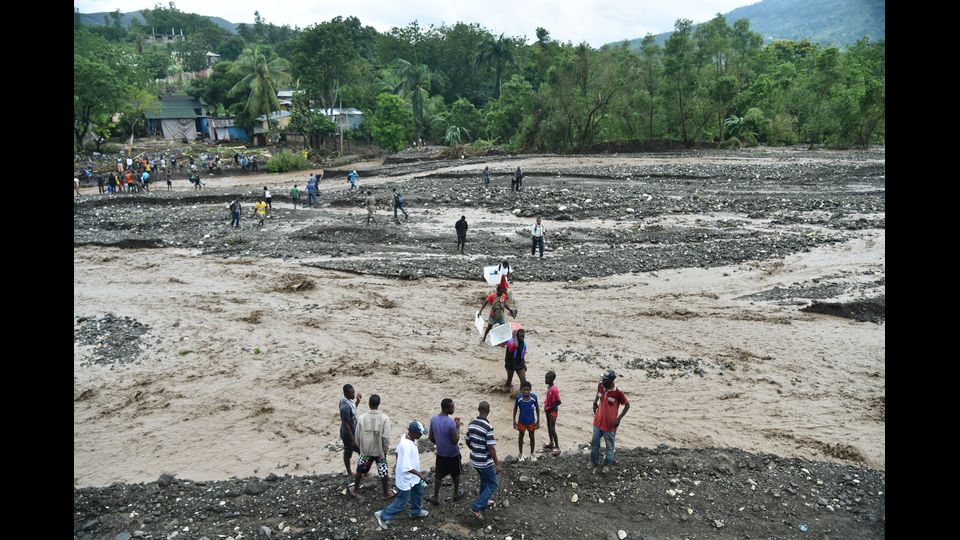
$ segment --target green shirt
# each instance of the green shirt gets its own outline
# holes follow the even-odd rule
[[[298,199],[299,197],[299,190],[295,187],[291,189],[290,194],[292,199]]]

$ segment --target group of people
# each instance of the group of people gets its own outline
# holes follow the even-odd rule
[[[253,210],[253,217],[258,218],[258,226],[262,227],[268,217],[268,213],[272,211],[272,194],[267,186],[263,186],[263,196],[258,198]],[[239,196],[235,196],[235,198],[228,206],[231,217],[231,227],[240,228],[240,222],[242,215],[242,203]]]
[[[344,448],[343,460],[347,475],[354,478],[347,492],[356,498],[362,488],[364,479],[375,464],[380,483],[381,499],[387,506],[373,513],[378,525],[384,529],[409,506],[408,515],[412,520],[427,517],[430,513],[422,507],[424,500],[434,506],[440,506],[442,482],[448,475],[452,482],[452,502],[462,501],[466,491],[460,486],[463,468],[460,441],[467,447],[469,465],[478,473],[478,494],[467,510],[480,521],[493,505],[492,497],[500,483],[498,476],[503,470],[496,448],[495,429],[490,419],[491,406],[487,401],[480,401],[477,407],[477,416],[468,423],[465,431],[460,417],[454,415],[456,408],[453,398],[442,398],[439,412],[432,417],[428,427],[416,419],[401,424],[406,426],[396,443],[393,486],[391,490],[389,457],[392,438],[392,421],[380,408],[382,397],[375,393],[368,398],[368,412],[358,415],[362,397],[351,384],[345,384],[339,404],[340,436]],[[614,462],[616,431],[630,406],[627,396],[615,385],[616,373],[607,369],[602,375],[593,402],[594,417],[589,467],[605,475]],[[519,460],[523,460],[524,436],[529,433],[530,460],[534,459],[535,435],[541,421],[540,403],[529,380],[523,380],[520,393],[515,396],[511,425],[518,433]],[[546,397],[543,403],[550,439],[543,449],[558,456],[560,448],[556,432],[556,422],[561,401],[555,371],[545,373]],[[436,459],[432,480],[434,484],[432,495],[425,497],[429,472],[421,467],[419,440],[426,435],[436,448]],[[605,442],[605,453],[601,463],[600,440]],[[357,458],[354,472],[354,453]]]
[[[511,176],[511,192],[517,192],[521,190],[524,175],[520,167],[518,166]],[[483,182],[485,187],[489,187],[492,175],[489,165],[485,167],[482,173]]]
[[[409,216],[404,207],[405,203],[402,193],[393,188],[392,191],[392,205],[394,217],[394,223],[400,224],[399,213],[404,214],[404,221],[408,220]],[[376,198],[371,190],[366,190],[366,200],[367,216],[366,225],[372,223],[379,223],[376,219],[375,215],[377,207],[377,203]]]

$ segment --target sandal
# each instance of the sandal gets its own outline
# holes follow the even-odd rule
[[[468,511],[478,519],[482,520],[484,518],[482,513],[478,511],[474,511],[471,509]]]

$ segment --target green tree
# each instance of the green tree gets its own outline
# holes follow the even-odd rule
[[[415,126],[417,139],[422,136],[425,124],[424,119],[424,102],[428,98],[431,81],[431,74],[429,68],[424,64],[414,65],[404,59],[396,59],[393,68],[401,80],[401,87],[404,97],[410,100]]]
[[[413,116],[400,97],[394,94],[383,93],[378,96],[376,102],[376,108],[371,119],[371,134],[378,145],[391,151],[396,152],[404,148],[405,144],[413,137],[414,127]]]
[[[145,122],[146,118],[146,113],[156,113],[161,110],[161,106],[158,97],[151,92],[145,89],[136,88],[130,91],[126,97],[121,109],[123,123],[130,129],[130,145],[132,146],[134,138],[137,128]]]
[[[244,109],[251,116],[265,114],[268,121],[268,129],[271,129],[270,120],[270,113],[279,109],[279,102],[277,97],[278,87],[290,81],[291,77],[288,71],[290,63],[280,57],[269,61],[263,54],[261,46],[257,45],[254,49],[246,48],[231,69],[242,75],[242,79],[230,90],[229,95],[237,95],[249,92]]]
[[[291,56],[292,73],[300,83],[311,103],[317,103],[326,110],[339,106],[339,97],[342,86],[351,81],[357,72],[359,55],[344,32],[341,24],[330,22],[324,22],[305,29],[293,44]]]
[[[123,78],[105,62],[89,59],[79,54],[74,55],[74,128],[75,142],[77,150],[82,150],[83,140],[90,128],[95,117],[112,115],[119,109],[126,89]]]
[[[485,64],[492,64],[494,69],[494,81],[493,90],[494,98],[499,98],[501,91],[501,83],[505,70],[508,65],[516,65],[516,61],[513,53],[513,41],[509,39],[505,39],[502,33],[496,40],[490,37],[482,43],[476,57],[475,64],[478,68]]]
[[[664,52],[664,72],[669,85],[670,92],[675,99],[676,109],[675,119],[681,130],[680,134],[684,143],[689,145],[690,141],[688,130],[689,112],[692,95],[696,87],[696,79],[693,72],[694,64],[694,52],[690,37],[692,21],[685,19],[678,19],[675,24],[675,30],[666,41]]]

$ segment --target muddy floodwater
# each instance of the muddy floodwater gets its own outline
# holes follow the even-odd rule
[[[170,193],[157,184],[151,193],[98,195],[94,186],[74,200],[74,475],[77,537],[98,538],[139,531],[142,537],[256,537],[266,525],[277,538],[367,538],[375,532],[373,489],[361,512],[341,490],[343,468],[337,403],[346,382],[365,397],[377,393],[399,436],[403,425],[415,418],[427,423],[445,396],[455,400],[458,415],[471,419],[480,400],[489,400],[501,458],[518,454],[501,348],[480,343],[473,316],[491,289],[481,278],[482,268],[507,257],[513,270],[509,292],[527,334],[529,377],[535,393],[545,395],[544,372],[554,370],[563,399],[557,430],[564,455],[510,465],[503,516],[523,516],[545,499],[570,511],[613,517],[640,507],[639,513],[599,537],[625,530],[630,538],[802,537],[801,525],[843,538],[883,538],[885,441],[885,157],[883,149],[850,152],[755,149],[738,151],[604,156],[511,156],[357,166],[363,193],[346,191],[345,171],[325,171],[316,208],[293,207],[288,189],[306,184],[307,173],[210,178],[201,192],[176,179]],[[593,476],[581,478],[599,374],[612,367],[632,406],[617,432],[624,496],[610,498]],[[383,537],[521,537],[515,517],[476,526],[452,500],[420,525],[410,521]],[[264,185],[273,192],[272,211],[261,228],[251,213]],[[546,229],[545,257],[531,256],[530,228],[539,215]],[[150,510],[114,515],[106,508],[129,496]],[[394,187],[403,194],[409,218],[395,222],[389,204]],[[454,224],[463,215],[469,223],[465,255],[457,254]],[[227,205],[238,194],[245,205],[240,229],[231,227]],[[245,493],[246,478],[274,476],[265,495]],[[510,192],[509,174],[519,165],[526,175],[520,193]],[[376,223],[366,224],[367,189],[377,198]],[[189,498],[197,508],[177,509],[169,497]],[[476,493],[476,474],[465,466],[468,489]],[[547,537],[550,528],[532,527],[526,537]],[[436,459],[429,445],[420,457],[426,468]],[[480,173],[486,164],[495,172],[489,188]],[[242,502],[282,494],[287,502]],[[297,491],[311,494],[294,509]],[[569,502],[575,491],[591,505]],[[553,514],[557,527],[576,527]],[[163,473],[178,479],[158,487]]]

